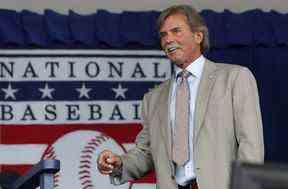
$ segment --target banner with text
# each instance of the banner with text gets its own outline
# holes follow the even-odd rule
[[[63,189],[70,188],[98,188],[154,188],[155,177],[152,173],[138,181],[118,186],[111,186],[108,178],[99,174],[96,167],[96,160],[99,153],[106,148],[120,154],[131,148],[136,135],[141,129],[141,101],[144,94],[158,85],[163,81],[171,77],[172,67],[170,62],[161,51],[148,51],[142,50],[132,51],[120,50],[116,51],[110,50],[1,50],[0,55],[0,120],[1,142],[0,149],[2,153],[0,160],[2,172],[15,171],[22,174],[41,159],[53,158],[61,160],[61,171],[54,176],[55,188]]]

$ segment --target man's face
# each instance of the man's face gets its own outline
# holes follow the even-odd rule
[[[164,22],[159,31],[160,35],[161,45],[166,54],[168,58],[182,68],[186,68],[187,66],[201,55],[200,44],[203,39],[203,34],[200,32],[192,32],[188,24],[187,23],[187,19],[185,15],[181,14],[174,14],[167,17]]]

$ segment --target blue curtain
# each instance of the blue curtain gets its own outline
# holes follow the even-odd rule
[[[43,15],[26,10],[19,12],[1,9],[0,12],[0,46],[19,48],[73,48],[77,47],[82,48],[145,48],[154,49],[159,47],[158,38],[155,21],[160,13],[155,11],[141,12],[133,12],[125,11],[121,13],[111,13],[104,10],[100,10],[93,14],[87,15],[80,15],[72,11],[67,15],[63,15],[51,10],[45,10]],[[278,13],[274,11],[268,12],[264,12],[260,10],[253,10],[238,14],[226,10],[222,13],[218,13],[210,10],[205,10],[200,13],[205,19],[210,31],[210,39],[212,48],[228,48],[236,46],[263,46],[267,47],[282,46],[287,46],[288,42],[288,15]]]
[[[286,83],[286,77],[288,69],[288,29],[288,14],[282,14],[274,11],[266,12],[259,10],[253,10],[240,13],[234,13],[227,10],[220,13],[209,10],[205,10],[200,13],[205,19],[210,31],[210,35],[211,49],[206,52],[206,56],[215,61],[244,65],[250,68],[255,75],[259,88],[263,119],[266,151],[266,160],[271,161],[281,161],[288,162],[288,152],[285,150],[288,145],[288,125],[286,122],[286,107],[288,107],[288,91]],[[133,12],[125,11],[121,13],[111,13],[104,10],[100,10],[93,14],[87,15],[80,15],[72,11],[67,15],[63,15],[51,10],[46,10],[43,15],[26,10],[19,12],[8,10],[0,10],[0,48],[23,49],[38,48],[36,49],[63,48],[68,49],[72,48],[97,49],[159,49],[158,37],[155,22],[159,12],[150,11],[148,12]]]

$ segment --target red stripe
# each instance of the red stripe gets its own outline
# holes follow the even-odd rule
[[[78,130],[94,130],[102,132],[111,137],[120,143],[129,143],[134,142],[136,135],[138,134],[142,127],[140,124],[64,124],[60,125],[20,125],[22,126],[16,125],[9,125],[1,126],[1,133],[2,137],[1,139],[2,144],[32,144],[30,143],[39,144],[50,144],[66,133]]]
[[[133,181],[133,183],[155,183],[156,182],[156,178],[154,172],[150,171],[148,174],[141,178],[136,181]]]
[[[22,175],[26,173],[32,166],[33,165],[2,165],[1,168],[1,172],[14,172],[18,173]]]

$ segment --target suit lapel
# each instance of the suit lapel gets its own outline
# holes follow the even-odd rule
[[[165,143],[166,149],[170,160],[172,156],[171,150],[172,152],[171,134],[170,115],[170,111],[169,113],[170,108],[172,85],[172,80],[170,80],[168,84],[161,90],[161,96],[158,106],[159,104],[159,109],[158,113],[160,130],[162,136]]]
[[[195,135],[193,144],[195,145],[196,144],[200,129],[203,124],[202,123],[204,119],[207,107],[210,94],[216,77],[215,73],[217,66],[213,63],[206,59],[204,66],[204,68],[200,82],[199,87],[197,94],[195,109],[194,131],[193,133],[194,137]]]

